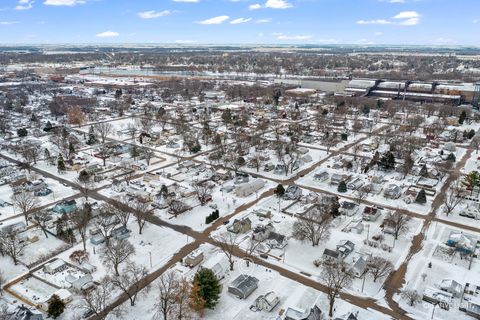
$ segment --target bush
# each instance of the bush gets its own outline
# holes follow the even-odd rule
[[[17,130],[17,135],[20,137],[24,137],[28,135],[28,131],[24,128],[21,128]]]
[[[206,224],[210,224],[211,223],[217,219],[219,218],[219,210],[216,210],[211,213],[211,214],[207,216],[205,220]]]
[[[347,192],[347,187],[345,181],[341,181],[339,185],[338,186],[337,191],[341,193],[343,193]]]

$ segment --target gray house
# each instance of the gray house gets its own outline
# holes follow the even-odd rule
[[[43,317],[41,313],[36,310],[32,310],[22,305],[23,306],[19,306],[15,312],[13,319],[16,320],[43,320]]]
[[[228,292],[233,294],[240,299],[245,299],[254,291],[258,288],[258,283],[260,281],[256,278],[248,275],[242,274],[232,281],[228,288]]]

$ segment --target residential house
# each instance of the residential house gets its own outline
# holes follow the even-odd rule
[[[352,241],[348,240],[343,240],[339,242],[339,243],[336,247],[336,251],[339,252],[340,256],[342,260],[344,259],[353,252],[355,248],[355,245]]]
[[[347,184],[347,188],[352,190],[356,190],[363,186],[364,185],[364,181],[360,178],[358,177],[352,180],[348,183]]]
[[[324,261],[333,262],[340,262],[341,260],[341,256],[339,252],[326,248],[323,253],[322,256],[322,257]]]
[[[455,249],[461,253],[466,254],[472,254],[475,250],[477,242],[477,240],[470,236],[463,234],[463,232],[452,231],[447,241],[447,245],[451,247],[455,247]]]
[[[453,295],[453,296],[458,298],[462,296],[463,292],[463,287],[461,284],[454,280],[450,279],[445,279],[441,282],[440,287],[440,289]]]
[[[322,320],[322,313],[319,307],[315,305],[309,310],[303,310],[296,308],[292,307],[288,307],[285,312],[285,320]]]
[[[228,265],[228,261],[225,260],[225,256],[221,254],[217,254],[217,255],[203,263],[201,267],[201,268],[206,269],[210,269],[214,274],[217,280],[220,280],[224,278],[227,272],[228,268],[227,263]]]
[[[253,239],[257,241],[264,241],[268,239],[270,235],[270,233],[275,231],[275,230],[274,226],[270,223],[266,225],[257,225],[254,230],[253,233]]]
[[[132,231],[128,229],[124,226],[120,226],[120,227],[113,229],[110,233],[110,237],[117,239],[115,240],[120,240],[127,239],[130,235]]]
[[[384,194],[385,198],[396,199],[397,199],[401,196],[402,192],[402,188],[397,185],[393,184],[389,184],[386,188],[384,192]]]
[[[191,268],[195,267],[203,261],[204,257],[203,251],[202,251],[198,249],[193,251],[190,254],[185,257],[184,261],[185,265]]]
[[[43,320],[43,315],[38,311],[34,309],[30,309],[26,307],[23,304],[16,309],[13,320]]]
[[[76,201],[72,199],[73,200],[66,200],[56,204],[52,210],[53,212],[61,214],[68,214],[74,212],[77,208]]]
[[[233,294],[240,299],[245,299],[254,291],[258,288],[258,284],[259,280],[253,276],[242,274],[232,281],[228,288],[228,292]]]
[[[377,220],[380,215],[378,208],[374,207],[366,206],[364,209],[363,216],[363,220],[373,222]]]
[[[234,192],[236,196],[241,197],[247,197],[257,192],[264,187],[266,183],[264,180],[260,179],[256,179],[248,183],[242,184],[236,187]]]
[[[354,260],[353,264],[351,267],[351,271],[355,276],[359,278],[363,276],[367,270],[367,267],[368,257],[361,255],[361,256]]]
[[[355,215],[358,211],[359,210],[359,206],[356,204],[352,202],[347,201],[343,201],[339,210],[340,213],[350,217],[351,216]]]
[[[250,229],[251,231],[251,225],[252,227],[251,220],[248,218],[244,218],[240,220],[236,219],[235,219],[231,226],[228,227],[228,231],[229,231],[236,234],[242,234],[248,232]]]
[[[422,297],[422,300],[432,304],[439,305],[441,309],[449,310],[451,304],[453,299],[453,295],[447,292],[439,290],[435,288],[431,287],[426,287]]]
[[[323,171],[321,172],[315,173],[315,175],[313,177],[314,180],[321,182],[327,181],[330,176],[327,171]]]
[[[275,232],[270,232],[270,233],[267,240],[267,244],[270,248],[275,249],[283,249],[287,244],[287,240],[286,236],[280,234]]]
[[[341,183],[341,182],[346,180],[345,176],[340,174],[334,173],[333,175],[332,173],[330,180],[330,184],[335,185],[337,185]]]
[[[287,187],[283,196],[283,199],[288,200],[298,200],[300,199],[302,195],[302,191],[300,187],[293,185],[291,185]]]
[[[264,295],[260,295],[260,296],[256,298],[253,305],[249,308],[253,311],[265,311],[269,312],[273,310],[278,304],[280,301],[279,297],[272,291],[270,291]]]
[[[50,262],[45,264],[43,268],[43,271],[46,273],[51,274],[55,274],[67,269],[68,267],[68,265],[61,259],[55,259]]]

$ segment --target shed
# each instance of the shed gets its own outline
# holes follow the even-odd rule
[[[204,257],[203,251],[202,251],[198,249],[193,251],[188,255],[186,256],[184,261],[185,265],[191,268],[195,267],[196,266],[203,261]]]
[[[232,293],[240,299],[245,299],[254,291],[258,288],[258,283],[260,281],[256,278],[249,275],[242,274],[232,281],[228,288],[228,292]]]

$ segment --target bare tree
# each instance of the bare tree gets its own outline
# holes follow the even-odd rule
[[[134,306],[138,295],[141,291],[144,293],[147,291],[142,291],[142,280],[148,275],[147,269],[143,266],[138,265],[132,262],[129,262],[124,270],[122,270],[122,275],[112,277],[111,280],[112,284],[123,292],[128,298],[130,300],[131,306]]]
[[[83,246],[83,250],[86,251],[87,232],[87,228],[92,218],[92,211],[91,206],[86,202],[81,209],[77,210],[70,215],[70,219],[81,238]]]
[[[464,196],[466,195],[466,191],[463,189],[459,183],[452,183],[454,184],[450,185],[443,197],[443,203],[445,207],[445,212],[447,216],[461,203],[464,201]]]
[[[153,215],[153,210],[149,205],[149,203],[141,201],[138,200],[138,199],[133,202],[132,206],[133,211],[132,209],[133,214],[135,217],[139,230],[139,234],[142,234],[144,228],[149,217]]]
[[[113,129],[113,127],[111,123],[107,122],[102,122],[94,125],[94,130],[99,134],[101,141],[102,144],[105,144],[105,142],[108,136],[112,133]]]
[[[158,299],[154,306],[155,316],[156,319],[168,320],[174,309],[175,300],[179,284],[176,274],[172,271],[162,275],[159,279],[157,288],[158,290]]]
[[[122,199],[122,200],[115,201],[114,203],[105,203],[104,208],[104,210],[106,210],[114,216],[115,216],[121,225],[126,228],[132,214],[133,209],[126,203],[126,199]]]
[[[183,278],[179,280],[179,281],[175,296],[174,315],[178,320],[188,319],[192,319],[192,310],[190,306],[191,296],[191,291],[192,285],[187,279]]]
[[[302,241],[310,241],[312,244],[312,246],[318,246],[321,240],[327,240],[330,236],[331,224],[332,220],[332,216],[329,211],[327,206],[315,206],[306,212],[300,217],[298,217],[293,226],[293,231],[292,236],[296,239]]]
[[[100,280],[98,285],[89,290],[82,290],[82,297],[81,306],[83,309],[90,310],[97,316],[103,319],[107,316],[104,311],[108,305],[109,299],[111,296],[113,289],[114,289],[109,277],[106,277]]]
[[[11,257],[15,265],[17,265],[19,261],[19,257],[23,252],[27,244],[24,240],[19,237],[17,232],[12,230],[8,232],[0,232],[0,251]]]
[[[81,171],[80,171],[79,175],[76,181],[79,187],[80,191],[85,198],[85,202],[86,200],[88,203],[88,199],[90,192],[90,191],[93,187],[94,186],[92,176],[85,169]]]
[[[409,227],[408,225],[411,220],[410,216],[409,216],[404,212],[401,210],[395,210],[385,219],[388,224],[391,228],[393,232],[393,234],[396,240],[397,240],[400,234],[408,233]]]
[[[322,271],[320,275],[320,279],[324,282],[327,290],[326,291],[329,302],[329,316],[332,317],[334,308],[335,301],[342,289],[345,289],[350,286],[352,282],[353,276],[349,269],[348,265],[344,262],[329,262],[325,261],[322,265]]]
[[[110,239],[110,232],[117,227],[118,223],[118,221],[116,217],[109,211],[107,206],[103,206],[100,213],[93,218],[93,222],[94,226],[98,229],[104,238],[108,246]]]
[[[408,301],[409,305],[413,307],[417,303],[420,301],[421,301],[421,296],[416,290],[406,289],[401,292],[401,297],[406,300]]]
[[[235,257],[234,252],[237,247],[239,243],[238,235],[231,232],[227,232],[222,234],[218,237],[218,244],[223,253],[225,254],[229,262],[230,270],[231,271],[235,270],[234,269],[234,259]]]
[[[48,238],[47,226],[51,218],[46,210],[38,210],[32,214],[32,218],[33,222],[37,224],[43,232],[46,238]]]
[[[207,203],[207,196],[210,196],[211,194],[211,190],[206,182],[202,182],[204,183],[196,183],[194,186],[194,190],[197,197],[202,207],[203,206]]]
[[[21,210],[24,216],[26,224],[28,225],[29,215],[29,214],[37,208],[39,204],[39,202],[33,193],[22,190],[21,192],[15,193],[14,193],[12,197],[12,201],[14,206]]]
[[[172,199],[169,203],[169,212],[175,216],[173,217],[176,217],[180,214],[188,210],[189,210],[189,208],[186,204],[181,201],[176,199]]]
[[[384,258],[379,256],[374,256],[376,257],[371,257],[367,262],[367,266],[368,272],[372,275],[373,279],[373,282],[375,282],[380,278],[382,278],[386,276],[391,273],[394,268],[393,264],[388,260]]]
[[[135,254],[135,249],[133,245],[129,241],[125,239],[116,240],[112,239],[109,244],[104,247],[101,254],[105,265],[114,269],[116,276],[120,276],[119,267],[122,263],[127,261],[131,255]]]

